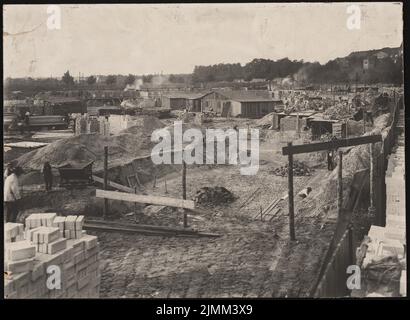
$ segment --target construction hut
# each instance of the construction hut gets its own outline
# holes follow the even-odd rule
[[[337,120],[324,119],[319,115],[315,115],[315,116],[307,118],[307,126],[311,131],[312,140],[318,140],[321,136],[326,134],[330,134],[338,138],[343,138],[346,134],[346,123],[342,122],[343,121]]]
[[[162,96],[162,107],[174,110],[178,110],[187,109],[192,112],[202,112],[202,99],[211,92],[200,93],[188,92],[190,93],[184,92],[175,92],[173,93],[167,93]]]
[[[272,98],[272,94],[268,91],[258,90],[253,91],[247,90],[221,90],[217,91],[214,91],[210,94],[206,95],[202,100],[204,110],[213,111],[224,117],[230,116],[234,117],[255,118],[260,118],[270,113],[275,111],[275,107],[283,104],[281,100],[276,100]]]
[[[295,130],[296,132],[298,122],[299,126],[299,130],[303,130],[303,129],[307,124],[306,119],[314,115],[317,112],[313,110],[305,110],[307,111],[293,112],[289,113],[281,112],[273,113],[273,119],[272,128],[276,130],[289,131]]]

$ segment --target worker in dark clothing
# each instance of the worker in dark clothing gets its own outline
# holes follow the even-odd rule
[[[50,191],[52,188],[53,177],[52,170],[50,163],[48,161],[44,163],[42,171],[44,178],[46,191]]]
[[[24,123],[26,131],[29,132],[30,117],[30,113],[28,110],[25,114],[24,119]]]
[[[333,152],[332,150],[328,150],[327,155],[328,170],[331,171],[333,170]]]

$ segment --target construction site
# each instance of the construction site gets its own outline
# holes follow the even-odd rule
[[[156,75],[149,84],[134,78],[126,86],[109,90],[86,85],[81,77],[67,89],[18,92],[8,88],[3,111],[5,187],[10,176],[17,175],[19,196],[16,216],[9,216],[14,207],[9,205],[4,215],[5,299],[42,298],[302,298],[343,297],[406,297],[406,260],[404,138],[405,107],[403,85],[358,83],[303,86],[296,84],[276,84],[271,80],[229,82],[220,87],[207,83],[196,86],[183,85],[179,88],[164,75]],[[158,163],[154,161],[154,152],[161,134],[171,136],[169,149],[161,151],[173,160],[195,148],[195,156],[202,161],[191,163]],[[241,169],[250,163],[237,163],[240,154],[232,154],[230,134],[244,133],[245,153],[249,157],[257,153],[257,170],[252,174],[242,174]],[[216,129],[220,135],[214,140],[177,141],[174,135],[177,125],[181,126],[183,135],[192,132],[203,134]],[[361,270],[360,286],[349,286],[348,267],[353,265]],[[219,144],[224,149],[210,155],[206,152]],[[60,278],[50,287],[49,278],[58,274]],[[251,130],[258,133],[257,139],[251,138]],[[222,155],[225,162],[216,161]]]

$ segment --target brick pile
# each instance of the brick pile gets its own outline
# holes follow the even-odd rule
[[[94,298],[99,297],[100,274],[99,267],[99,244],[96,236],[86,234],[83,228],[84,216],[73,216],[61,217],[52,212],[45,214],[32,214],[25,220],[25,224],[5,223],[5,242],[4,255],[5,259],[4,270],[5,277],[4,292],[5,298]],[[61,279],[58,286],[57,278]]]

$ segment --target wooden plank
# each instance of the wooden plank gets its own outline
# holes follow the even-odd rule
[[[195,205],[194,201],[188,200],[178,199],[166,197],[156,196],[139,195],[121,192],[109,191],[97,189],[96,192],[96,198],[103,198],[107,199],[125,201],[141,203],[159,205],[189,209],[195,209]]]
[[[130,193],[134,193],[135,192],[133,188],[128,187],[114,182],[109,180],[107,181],[109,186],[122,191]],[[104,179],[97,176],[93,175],[93,179],[98,182],[104,184]]]
[[[281,212],[281,208],[277,208],[272,214],[267,215],[267,217],[271,217],[269,219],[269,221],[272,221],[275,216],[279,213],[280,210]]]
[[[275,200],[271,203],[269,205],[266,209],[264,209],[262,213],[262,217],[264,217],[264,216],[269,214],[277,205],[280,201],[282,199],[277,199]]]
[[[365,144],[371,143],[382,142],[382,135],[370,135],[366,136],[344,139],[340,139],[332,141],[315,143],[308,144],[287,146],[282,148],[282,155],[297,154],[306,153],[320,151],[335,149],[342,147],[346,147]]]

